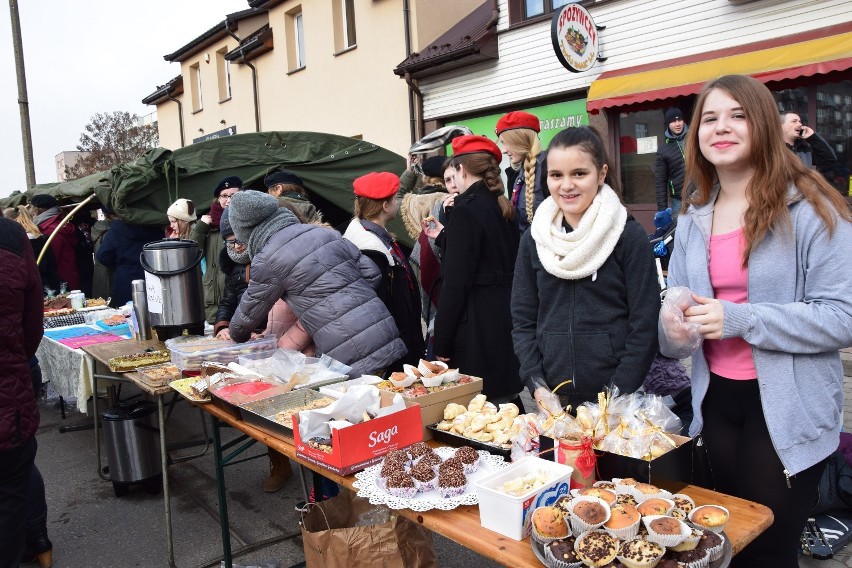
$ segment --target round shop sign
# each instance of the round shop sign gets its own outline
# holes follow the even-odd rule
[[[554,14],[551,29],[552,43],[557,57],[561,64],[571,71],[577,73],[591,69],[598,59],[598,32],[591,15],[586,9],[578,4],[570,3]]]

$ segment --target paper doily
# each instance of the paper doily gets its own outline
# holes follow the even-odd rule
[[[478,505],[478,496],[476,490],[476,482],[494,472],[511,465],[499,456],[495,456],[483,450],[479,450],[480,461],[477,471],[467,476],[468,484],[466,491],[460,495],[444,499],[437,490],[433,490],[420,493],[409,499],[396,497],[377,486],[375,481],[381,471],[382,463],[377,464],[357,473],[353,486],[358,490],[357,495],[361,497],[368,498],[370,503],[376,505],[385,505],[392,509],[408,509],[420,512],[434,509],[451,510],[461,505]],[[444,447],[437,447],[434,451],[444,460],[454,455],[456,448]]]

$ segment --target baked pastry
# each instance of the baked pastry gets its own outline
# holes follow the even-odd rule
[[[720,535],[708,530],[704,531],[697,544],[695,549],[702,549],[707,550],[710,554],[710,560],[715,561],[721,558],[724,552],[724,538]]]
[[[645,495],[655,495],[660,493],[660,489],[656,486],[651,484],[638,482],[640,483],[635,483],[634,490],[638,492]]]
[[[569,494],[567,495],[563,495],[559,497],[553,506],[561,510],[566,517],[570,511],[569,504],[573,497]]]
[[[635,486],[638,482],[633,478],[623,478],[616,482],[616,485],[633,486]]]
[[[546,547],[545,557],[549,555],[553,557],[556,561],[566,563],[575,563],[581,561],[574,549],[575,543],[575,537],[568,537],[564,539],[560,539],[550,542]]]
[[[637,507],[637,509],[642,516],[661,515],[667,515],[672,508],[672,502],[659,498],[652,498],[640,503]]]
[[[451,457],[443,461],[439,466],[439,474],[443,474],[443,473],[452,469],[456,469],[460,472],[464,473],[464,465],[460,458],[455,457]]]
[[[692,532],[689,527],[680,521],[671,517],[661,516],[654,517],[645,517],[644,521],[649,532],[648,540],[655,542],[665,547],[672,547],[682,543],[686,536]]]
[[[604,489],[615,492],[615,483],[608,481],[598,481],[593,484],[593,487]]]
[[[619,543],[618,539],[602,531],[588,531],[576,539],[575,551],[580,559],[589,566],[601,567],[613,561],[618,553]]]
[[[634,506],[634,507],[638,505],[636,498],[632,495],[627,493],[617,494],[616,504],[628,504]]]
[[[692,565],[701,565],[702,561],[706,562],[708,560],[704,560],[709,556],[709,551],[702,549],[696,549],[691,550],[671,553],[672,557],[682,564],[687,566]]]
[[[719,506],[713,505],[704,505],[694,509],[689,515],[689,519],[693,522],[709,529],[715,532],[720,532],[728,520],[729,516],[727,510]]]
[[[412,460],[425,455],[434,452],[426,443],[422,442],[418,442],[406,448],[405,450],[408,454]]]
[[[449,498],[463,494],[467,488],[467,478],[462,469],[453,467],[439,471],[438,485],[438,489],[442,497]]]
[[[568,526],[565,521],[563,512],[558,508],[551,506],[544,506],[534,510],[531,520],[533,529],[533,536],[540,542],[547,542],[551,539],[565,538],[569,535]]]
[[[610,510],[610,519],[603,525],[609,529],[622,529],[631,526],[640,520],[640,514],[636,508],[630,505],[613,505]]]
[[[473,473],[478,469],[480,457],[478,452],[474,449],[468,446],[464,446],[457,449],[455,452],[453,457],[458,458],[463,464],[465,473],[469,475]]]
[[[641,539],[632,539],[623,543],[618,553],[618,560],[624,564],[628,568],[651,568],[655,566],[665,553],[665,548],[657,543]]]
[[[428,491],[437,488],[438,477],[433,467],[432,467],[427,464],[419,464],[411,469],[410,474],[414,483],[415,488],[420,492]]]
[[[679,544],[669,547],[670,550],[678,552],[696,549],[701,537],[706,531],[700,528],[692,528],[690,534]]]
[[[652,520],[648,525],[649,529],[658,534],[663,535],[677,535],[681,534],[682,526],[678,520],[671,517],[662,516]]]
[[[671,499],[674,503],[674,507],[688,514],[695,508],[694,502],[688,496],[680,494],[676,494],[671,497]]]
[[[569,518],[571,526],[575,535],[591,529],[596,529],[602,526],[610,518],[610,511],[608,506],[598,498],[578,496],[570,503],[570,513]]]
[[[403,498],[411,498],[418,493],[411,476],[404,472],[396,472],[389,476],[386,481],[386,488],[387,492],[396,497]]]
[[[425,455],[420,458],[417,464],[418,466],[423,465],[434,468],[436,469],[443,461],[439,455],[434,452]]]
[[[594,487],[585,487],[577,490],[578,495],[597,497],[609,504],[615,503],[616,494],[612,491],[602,488],[592,486]]]

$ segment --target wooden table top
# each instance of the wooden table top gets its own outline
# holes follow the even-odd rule
[[[156,339],[144,340],[129,339],[120,341],[90,345],[81,347],[83,351],[105,366],[109,365],[107,361],[113,357],[129,355],[143,351],[148,348],[159,349],[165,349],[164,343]],[[122,375],[144,392],[153,396],[161,396],[175,391],[169,386],[154,387],[145,382],[137,372],[129,372]]]
[[[478,506],[461,506],[450,511],[435,510],[424,512],[401,510],[399,513],[448,538],[482,555],[506,566],[540,568],[542,565],[533,552],[528,537],[522,541],[517,541],[481,527]],[[727,508],[731,515],[725,531],[732,544],[733,554],[737,554],[773,523],[773,514],[768,507],[756,503],[695,486],[690,485],[680,491],[694,498],[696,505],[717,504]],[[225,411],[212,404],[202,404],[203,409],[222,421],[277,451],[353,491],[354,475],[342,477],[322,467],[296,458],[294,444],[270,435],[232,416]],[[433,446],[441,445],[430,441]]]

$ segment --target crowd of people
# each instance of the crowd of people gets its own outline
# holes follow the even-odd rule
[[[246,190],[238,177],[228,176],[214,188],[209,211],[203,215],[190,199],[177,199],[167,210],[169,237],[194,240],[203,254],[205,317],[218,337],[238,342],[273,333],[279,346],[311,355],[323,353],[351,367],[351,375],[386,375],[427,356],[484,379],[483,391],[493,403],[513,402],[523,409],[520,393],[557,392],[565,406],[591,401],[607,386],[628,394],[641,388],[657,358],[676,355],[689,329],[704,339],[692,356],[690,436],[703,436],[718,490],[769,505],[776,522],[734,560],[737,566],[796,566],[796,545],[828,456],[837,448],[842,412],[842,371],[837,350],[852,344],[852,266],[842,258],[852,239],[850,206],[789,143],[786,133],[794,119],[779,117],[772,95],[758,80],[730,75],[708,83],[698,97],[689,126],[678,108],[665,111],[666,138],[657,158],[657,206],[679,215],[668,285],[689,287],[693,299],[671,319],[663,309],[648,234],[626,209],[603,136],[587,125],[560,131],[543,150],[536,116],[510,111],[497,122],[497,144],[485,136],[466,134],[451,139],[452,156],[413,157],[401,178],[390,172],[371,172],[353,181],[353,218],[341,231],[327,225],[298,174],[275,170],[264,178],[265,191]],[[4,273],[2,311],[28,334],[8,339],[0,356],[8,363],[0,398],[0,454],[8,465],[0,474],[0,531],[24,530],[8,519],[26,500],[6,498],[29,481],[37,422],[29,363],[38,343],[41,312],[31,308],[41,284],[79,286],[73,228],[63,227],[38,268],[33,261],[59,223],[58,202],[41,194],[0,224],[0,254],[22,269]],[[112,269],[111,296],[117,304],[128,300],[130,280],[142,277],[137,258],[144,243],[164,237],[162,228],[131,226],[105,209],[109,230],[91,227],[97,262]],[[271,474],[263,489],[275,492],[291,473],[285,456],[270,455]],[[407,253],[387,227],[399,216],[415,246]],[[0,562],[22,552],[0,549]],[[504,154],[511,166],[500,172]]]

